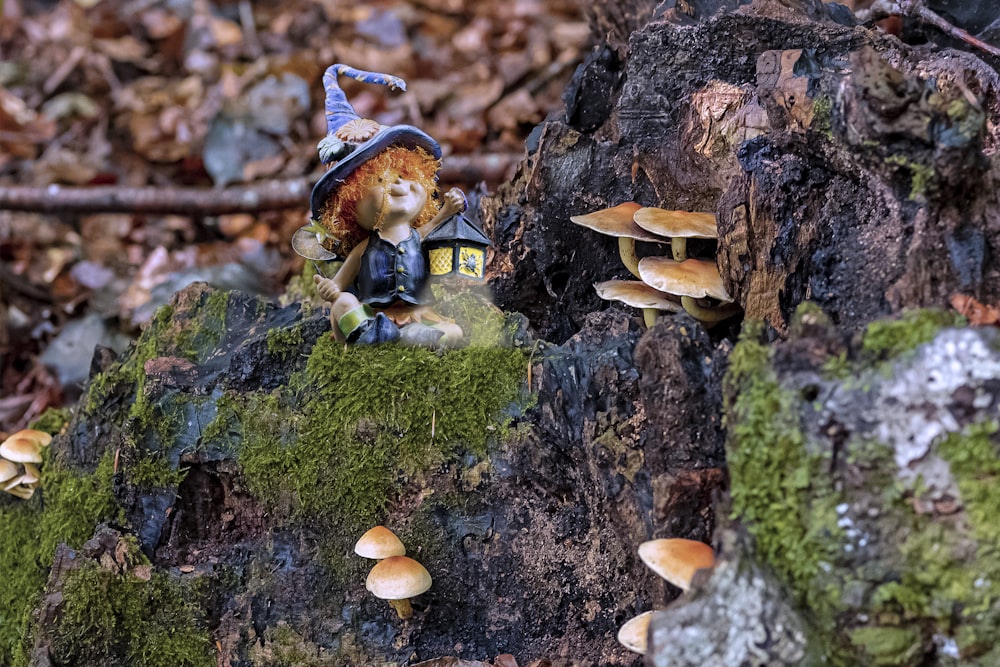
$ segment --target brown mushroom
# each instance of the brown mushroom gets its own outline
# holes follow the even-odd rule
[[[36,440],[41,447],[46,447],[51,443],[52,437],[51,435],[45,432],[34,429],[24,429],[14,434],[16,436]]]
[[[5,459],[0,459],[0,485],[18,476],[19,470],[15,464]]]
[[[354,549],[355,553],[363,557],[380,560],[394,556],[402,556],[406,554],[405,546],[393,532],[384,526],[375,526],[362,535],[357,542]]]
[[[405,556],[392,556],[377,563],[367,577],[366,588],[376,597],[387,600],[402,620],[411,618],[413,614],[409,598],[422,594],[430,588],[432,581],[430,574],[419,562]]]
[[[655,324],[658,311],[679,312],[683,309],[678,300],[671,299],[669,295],[639,281],[631,281],[613,280],[600,283],[594,285],[595,290],[602,299],[620,302],[630,306],[642,309],[645,323],[649,328]]]
[[[720,274],[714,262],[696,259],[688,259],[679,262],[665,257],[647,257],[639,262],[639,271],[643,282],[661,291],[680,296],[683,308],[694,317],[704,322],[718,322],[735,314],[740,310],[735,305],[725,305],[713,308],[701,306],[694,300],[708,296],[727,304],[733,301],[726,291]]]
[[[16,433],[0,444],[0,456],[10,461],[20,463],[42,463],[41,450],[42,446],[37,439],[30,437],[23,437]]]
[[[626,622],[619,630],[617,634],[617,641],[629,650],[642,655],[646,655],[648,648],[648,627],[656,611],[653,610],[642,613]]]
[[[639,546],[638,551],[641,560],[655,573],[672,584],[685,591],[689,591],[694,575],[698,570],[712,568],[715,561],[714,551],[710,546],[698,541],[678,538],[647,541]]]
[[[637,203],[627,202],[617,206],[583,215],[571,216],[570,220],[574,223],[603,234],[619,238],[619,250],[622,261],[632,274],[639,278],[638,263],[635,248],[635,240],[663,243],[668,240],[643,230],[633,220],[634,213],[641,208]]]
[[[686,238],[718,239],[718,230],[715,216],[711,213],[676,211],[650,207],[637,209],[633,216],[634,222],[640,227],[655,234],[670,238],[672,254],[675,261],[682,261],[687,258],[686,249]]]

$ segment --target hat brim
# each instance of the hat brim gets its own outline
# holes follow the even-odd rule
[[[368,141],[327,171],[313,187],[311,195],[311,215],[313,219],[319,219],[320,212],[331,195],[342,182],[361,165],[387,148],[395,146],[401,146],[409,149],[422,148],[437,160],[441,158],[441,150],[439,144],[431,137],[417,128],[409,125],[397,125],[380,130]]]

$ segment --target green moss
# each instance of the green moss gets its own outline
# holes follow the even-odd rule
[[[963,317],[954,312],[932,309],[906,310],[898,319],[876,321],[868,325],[862,339],[862,352],[869,360],[881,360],[894,358],[932,340],[942,328],[963,326],[966,322]]]
[[[832,102],[830,97],[826,95],[821,95],[814,99],[813,104],[813,120],[811,125],[811,129],[816,132],[823,134],[829,139],[833,139],[832,126]]]
[[[871,660],[869,664],[888,667],[907,664],[921,652],[921,644],[919,634],[912,629],[895,627],[863,627],[851,630],[850,635],[851,642],[861,648]]]
[[[238,411],[241,405],[233,393],[223,393],[215,397],[215,417],[202,429],[201,440],[206,445],[228,445],[240,432]]]
[[[198,362],[204,360],[199,358],[199,351],[203,354],[209,354],[214,350],[226,329],[226,318],[230,296],[232,292],[224,290],[211,290],[204,293],[203,301],[198,307],[185,311],[195,316],[168,331],[160,331],[167,334],[174,355]]]
[[[58,435],[70,420],[71,414],[69,408],[61,408],[57,409],[51,407],[46,409],[42,415],[30,425],[30,428],[38,430],[54,435]]]
[[[251,490],[277,513],[308,522],[329,538],[332,554],[379,520],[408,477],[416,476],[463,452],[484,456],[489,439],[502,430],[520,393],[525,373],[525,357],[520,351],[491,347],[472,347],[444,352],[402,346],[348,347],[325,336],[313,347],[305,371],[296,375],[285,393],[247,397],[240,413],[243,434],[240,459]]]
[[[295,325],[287,328],[274,328],[268,330],[266,343],[268,353],[273,356],[286,360],[294,352],[299,350],[304,342],[301,325]]]
[[[62,542],[76,548],[90,538],[97,523],[115,516],[115,506],[112,491],[112,454],[105,455],[93,474],[82,474],[52,459],[50,450],[45,450],[42,468],[41,488],[29,502],[13,499],[0,501],[0,577],[4,583],[0,588],[0,664],[12,664],[16,654],[23,665],[26,660],[20,638],[28,612],[38,601],[57,545]]]
[[[181,483],[186,475],[187,470],[175,468],[166,460],[157,454],[151,453],[138,459],[128,470],[128,479],[130,483],[143,488],[153,488],[176,487]]]
[[[928,189],[933,182],[934,176],[934,171],[933,167],[915,162],[901,155],[890,155],[884,159],[888,164],[897,166],[909,172],[911,180],[909,198],[911,201],[915,201],[926,196]]]
[[[808,455],[799,425],[797,398],[779,385],[769,364],[769,349],[757,340],[758,327],[750,326],[730,356],[726,416],[730,437],[727,458],[730,471],[733,514],[742,520],[753,537],[761,559],[770,564],[820,618],[828,617],[835,605],[836,588],[822,580],[822,564],[834,559],[840,535],[834,508],[838,501],[822,468],[828,463],[821,455]]]
[[[998,426],[996,422],[986,422],[970,426],[964,433],[951,434],[941,444],[939,450],[942,456],[950,464],[952,473],[957,478],[961,497],[976,537],[983,545],[996,545],[1000,550],[1000,521],[997,517],[997,512],[1000,507],[1000,445],[997,438]]]
[[[116,574],[90,560],[66,573],[62,581],[63,602],[60,614],[51,630],[53,638],[51,650],[56,662],[84,667],[123,664],[135,667],[214,667],[216,661],[204,617],[204,596],[200,586],[182,582],[163,572],[153,572],[147,582],[130,572]]]
[[[848,360],[846,352],[841,352],[840,354],[830,357],[824,361],[822,368],[821,368],[824,378],[830,380],[843,380],[849,378],[854,372],[853,364]]]
[[[433,291],[438,304],[435,309],[441,315],[455,320],[462,327],[466,344],[470,347],[495,347],[510,346],[513,336],[517,333],[518,323],[515,317],[506,315],[492,303],[490,292],[487,287],[473,284],[461,290],[451,289],[435,285]]]
[[[266,630],[262,641],[254,645],[251,651],[251,664],[255,667],[340,667],[344,664],[337,652],[328,652],[305,638],[286,623],[282,621]]]

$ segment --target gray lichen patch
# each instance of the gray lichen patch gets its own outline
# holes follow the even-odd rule
[[[651,642],[652,665],[659,667],[682,665],[740,665],[805,666],[821,664],[804,622],[787,598],[781,585],[765,570],[750,560],[737,558],[719,562],[706,582],[690,599],[683,599],[653,617],[650,634]]]
[[[943,330],[932,342],[918,348],[912,361],[898,363],[892,376],[881,385],[872,409],[868,415],[877,425],[875,432],[878,440],[891,446],[900,477],[912,486],[920,478],[931,498],[937,499],[947,495],[958,497],[956,484],[945,461],[932,450],[934,444],[947,434],[959,432],[972,416],[968,411],[956,410],[956,391],[966,395],[973,412],[996,404],[996,397],[988,385],[1000,381],[1000,355],[991,347],[996,337],[985,332],[968,329]]]

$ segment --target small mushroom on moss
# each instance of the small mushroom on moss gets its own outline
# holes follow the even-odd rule
[[[41,451],[42,446],[37,439],[30,437],[21,437],[20,432],[11,436],[0,445],[0,456],[10,461],[18,463],[42,463]]]
[[[626,622],[619,630],[617,634],[617,641],[629,650],[642,655],[646,655],[648,648],[648,628],[651,620],[656,611],[653,610],[642,613]]]
[[[362,535],[356,544],[354,550],[356,554],[366,558],[380,560],[394,556],[402,556],[406,554],[405,546],[393,532],[384,526],[375,526]]]
[[[661,291],[680,296],[684,309],[697,319],[704,322],[718,322],[739,313],[739,307],[731,303],[732,299],[726,291],[720,274],[714,262],[696,259],[677,261],[664,257],[646,257],[639,262],[639,272],[643,282]],[[706,297],[716,299],[724,304],[717,307],[702,307],[695,300]]]
[[[638,260],[635,249],[635,240],[663,243],[667,240],[644,230],[633,221],[633,214],[642,207],[631,201],[617,206],[583,215],[571,216],[570,220],[574,223],[602,234],[613,236],[619,238],[619,252],[623,263],[634,276],[639,277]]]
[[[650,207],[637,209],[633,217],[636,224],[647,231],[670,239],[673,258],[677,261],[682,261],[687,258],[686,249],[686,238],[718,239],[717,221],[714,215],[710,213],[677,211]]]
[[[684,591],[688,591],[697,570],[713,568],[715,561],[714,551],[710,546],[698,541],[678,538],[647,541],[639,546],[638,551],[641,560],[656,574]]]
[[[594,285],[595,290],[602,299],[620,302],[630,306],[642,309],[645,323],[648,328],[655,324],[658,311],[679,312],[684,310],[678,300],[672,299],[670,295],[660,291],[644,283],[637,281],[612,280],[600,283]]]
[[[430,588],[432,581],[430,574],[419,562],[405,556],[392,556],[377,563],[367,577],[366,588],[378,598],[386,599],[402,620],[410,619],[413,614],[409,599],[425,592]]]

